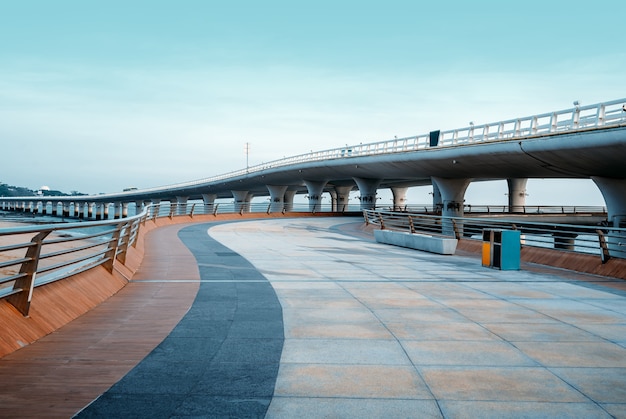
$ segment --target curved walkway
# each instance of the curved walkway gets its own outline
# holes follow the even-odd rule
[[[120,379],[158,345],[171,331],[191,306],[199,286],[199,271],[192,254],[179,240],[173,240],[181,226],[175,225],[153,230],[146,235],[146,245],[149,250],[134,280],[112,297],[92,310],[56,331],[33,343],[0,359],[0,418],[69,418]],[[149,280],[169,278],[166,282]]]
[[[271,401],[283,345],[283,326],[281,306],[271,285],[247,260],[209,237],[206,223],[183,228],[179,233],[179,237],[195,256],[200,273],[200,289],[190,310],[166,339],[126,376],[79,414],[77,418],[96,418],[249,417],[262,417]]]
[[[169,291],[194,295],[197,278],[175,282],[177,269],[196,269],[202,279],[194,305],[163,342],[125,377],[107,377],[114,386],[81,412],[78,417],[279,417],[580,417],[591,418],[626,417],[626,283],[596,276],[560,275],[558,270],[498,271],[482,267],[476,258],[437,255],[377,244],[366,236],[355,236],[358,220],[317,218],[252,221],[219,225],[201,224],[183,228],[178,235],[196,257],[179,259],[175,251],[168,257],[142,265],[132,286],[164,286]],[[24,387],[37,386],[20,404],[27,410],[52,387],[58,403],[40,404],[38,414],[22,414],[22,409],[0,411],[5,416],[68,417],[57,414],[64,403],[64,388],[88,383],[124,357],[121,348],[108,355],[108,361],[77,365],[79,372],[70,384],[47,369],[37,387],[38,361],[74,362],[71,353],[57,356],[54,347],[36,344],[21,350],[47,357],[29,356],[21,366]],[[169,299],[155,292],[151,306],[160,317],[151,322],[144,318],[143,329],[134,328],[136,341],[164,321],[172,307],[157,308]],[[147,257],[171,243],[173,230],[167,230],[169,239],[147,245]],[[127,306],[127,302],[106,313],[113,320]],[[65,328],[54,334],[58,343],[66,334]],[[13,364],[0,359],[0,371]],[[152,276],[169,269],[168,278]],[[18,396],[2,393],[3,401]],[[74,401],[72,413],[83,407]]]

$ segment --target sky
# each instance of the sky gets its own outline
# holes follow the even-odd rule
[[[471,121],[480,124],[570,108],[575,99],[587,105],[626,97],[626,39],[623,22],[626,1],[608,0],[600,4],[554,0],[515,2],[503,0],[447,1],[357,0],[275,1],[147,0],[92,2],[81,0],[0,0],[0,182],[37,189],[44,184],[55,190],[89,193],[116,192],[130,186],[144,188],[210,177],[284,157],[356,144],[464,127]],[[528,189],[527,204],[604,205],[601,195],[590,180],[569,182],[531,180]],[[466,201],[473,204],[506,203],[505,182],[471,184]],[[409,193],[409,201],[428,202],[428,189],[419,188]]]

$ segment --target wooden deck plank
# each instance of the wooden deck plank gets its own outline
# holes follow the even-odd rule
[[[68,418],[89,403],[122,377],[164,339],[187,311],[193,301],[199,286],[199,276],[194,258],[177,237],[178,230],[185,226],[180,224],[152,230],[145,235],[146,254],[136,273],[137,281],[133,280],[114,296],[87,313],[38,341],[0,359],[0,417]],[[176,262],[163,264],[171,256]]]

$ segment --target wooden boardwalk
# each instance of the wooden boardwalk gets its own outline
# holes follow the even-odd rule
[[[131,282],[115,295],[97,307],[53,333],[19,350],[0,359],[0,417],[69,418],[105,391],[122,377],[166,337],[191,306],[199,286],[199,277],[197,265],[189,250],[178,240],[177,233],[185,224],[164,227],[149,231],[145,237],[147,252],[139,269]]]

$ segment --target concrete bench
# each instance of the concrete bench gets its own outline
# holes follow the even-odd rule
[[[388,244],[446,255],[451,255],[455,253],[458,240],[454,238],[443,237],[420,234],[413,234],[406,232],[402,232],[387,230],[374,230],[374,236],[377,242]]]

